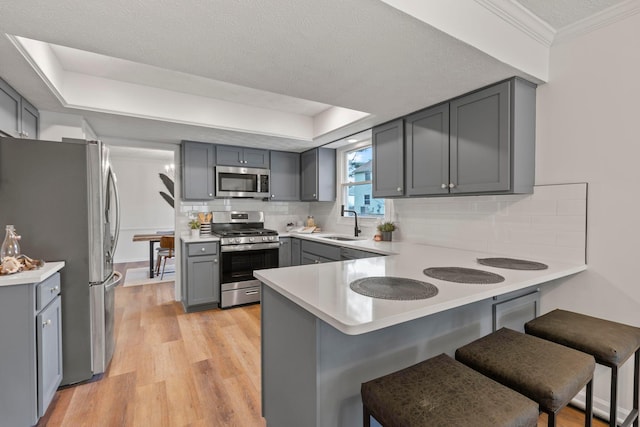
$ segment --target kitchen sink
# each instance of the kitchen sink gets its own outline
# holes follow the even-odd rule
[[[358,238],[347,237],[339,236],[326,236],[328,237],[324,237],[324,238],[332,240],[341,241],[352,241],[361,240]]]

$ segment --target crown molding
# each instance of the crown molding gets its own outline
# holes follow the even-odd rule
[[[577,22],[559,29],[552,44],[559,44],[609,25],[613,24],[636,14],[640,12],[640,0],[627,0]]]
[[[474,0],[479,4],[523,33],[546,47],[550,47],[554,40],[556,33],[551,26],[514,0]]]

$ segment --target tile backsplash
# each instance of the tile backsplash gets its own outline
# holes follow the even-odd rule
[[[490,252],[507,256],[515,256],[580,263],[585,262],[586,247],[587,183],[536,186],[532,195],[471,196],[439,198],[405,199],[394,200],[395,219],[398,224],[398,240],[409,241],[456,248]]]

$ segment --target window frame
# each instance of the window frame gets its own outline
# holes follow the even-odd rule
[[[372,146],[372,139],[370,138],[341,147],[337,149],[337,159],[339,163],[339,167],[337,167],[337,200],[338,206],[343,205],[347,206],[348,204],[344,197],[347,193],[345,189],[349,186],[358,185],[373,184],[373,179],[366,181],[360,181],[356,183],[347,181],[348,175],[346,157],[346,153],[363,148],[368,146]],[[384,206],[385,212],[383,216],[362,216],[358,213],[358,219],[360,224],[366,226],[375,226],[377,222],[386,218],[391,217],[393,208],[392,201],[388,199],[384,199]],[[354,223],[353,215],[345,212],[345,216],[340,216],[337,223],[346,225]],[[373,200],[373,195],[370,196]]]

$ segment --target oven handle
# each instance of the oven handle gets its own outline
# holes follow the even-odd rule
[[[270,243],[261,243],[249,244],[227,245],[221,245],[221,252],[229,252],[250,251],[254,250],[275,249],[279,249],[280,243],[278,242],[274,242]]]

